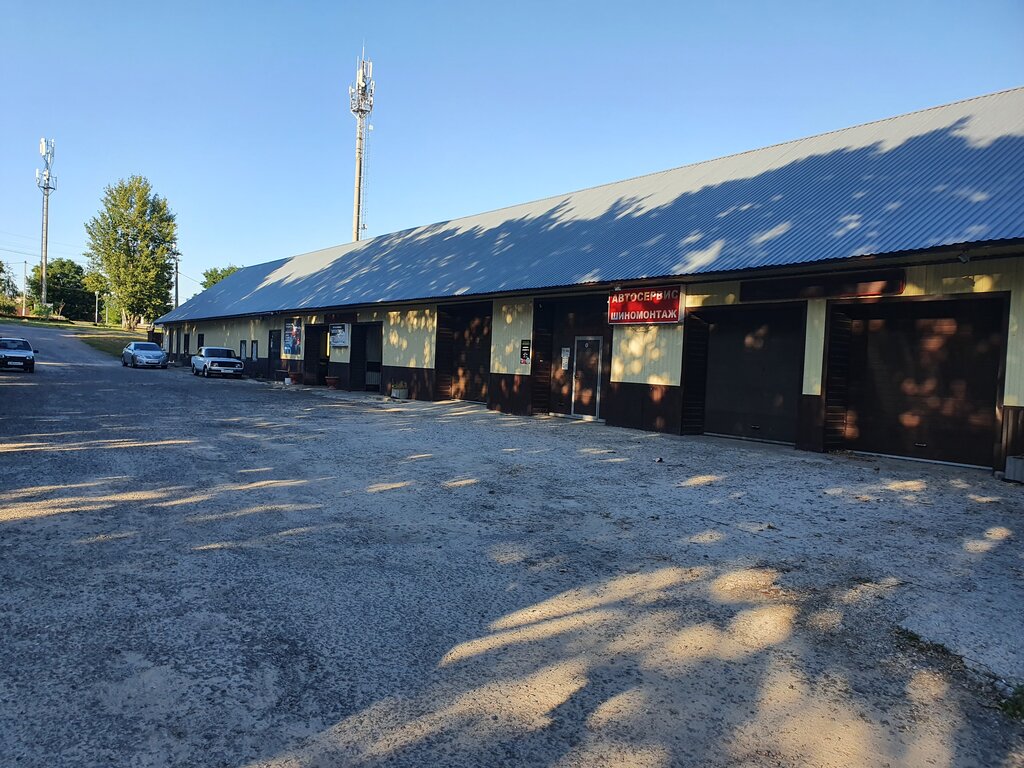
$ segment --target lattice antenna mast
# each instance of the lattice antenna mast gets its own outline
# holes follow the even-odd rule
[[[357,122],[354,195],[353,222],[353,241],[359,241],[363,227],[363,195],[365,187],[364,171],[367,119],[372,111],[374,94],[374,82],[372,78],[372,62],[366,59],[364,50],[357,67],[355,84],[349,87],[350,109]]]
[[[56,178],[52,172],[55,144],[53,139],[40,138],[39,153],[43,157],[44,169],[36,171],[36,182],[43,195],[41,257],[41,302],[44,307],[47,303],[47,267],[48,233],[48,201],[50,193],[56,189]]]

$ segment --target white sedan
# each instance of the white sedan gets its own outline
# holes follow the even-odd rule
[[[207,377],[215,374],[239,377],[243,374],[243,364],[235,355],[233,349],[216,347],[202,347],[191,359],[191,366],[192,374]]]

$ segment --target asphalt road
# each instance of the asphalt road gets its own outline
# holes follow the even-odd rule
[[[1024,766],[1021,725],[1003,715],[987,676],[902,627],[920,626],[983,667],[1020,664],[1021,492],[982,473],[901,462],[818,456],[737,441],[667,437],[563,420],[507,418],[472,405],[391,403],[240,381],[198,379],[181,370],[130,370],[59,329],[0,329],[28,337],[40,351],[36,374],[0,373],[0,765],[23,766],[676,766]]]

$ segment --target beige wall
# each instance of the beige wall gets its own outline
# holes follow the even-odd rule
[[[435,353],[437,322],[437,311],[435,305],[425,307],[386,312],[384,316],[383,343],[383,365],[416,368],[433,368],[435,364]]]
[[[685,307],[695,307],[719,305],[727,305],[739,303],[739,281],[729,281],[728,282],[710,283],[686,286]]]
[[[532,340],[533,316],[533,300],[522,301],[494,301],[492,311],[490,369],[492,373],[530,375],[532,367],[532,349],[531,352],[531,363],[521,364],[521,341]]]
[[[683,323],[654,325],[617,325],[613,327],[611,371],[611,381],[622,382],[677,386],[681,383],[682,352],[683,346]]]
[[[822,373],[823,369],[823,358],[825,342],[826,312],[827,303],[826,299],[814,299],[807,302],[802,394],[821,395],[823,391]]]

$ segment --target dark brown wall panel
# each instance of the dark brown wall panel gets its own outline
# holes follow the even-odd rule
[[[796,441],[796,447],[802,450],[820,452],[825,451],[825,431],[824,427],[825,413],[825,404],[823,396],[802,394],[800,399],[798,427]]]
[[[330,362],[328,366],[328,375],[339,379],[338,388],[345,390],[349,389],[350,383],[350,364],[341,362]]]
[[[532,384],[530,376],[514,374],[503,374],[491,373],[490,378],[488,407],[493,410],[520,415],[530,415],[532,411],[531,403],[532,395]]]
[[[436,399],[435,374],[434,369],[413,368],[394,366],[382,366],[382,384],[381,393],[390,395],[391,387],[395,382],[403,382],[409,386],[409,397],[413,399],[430,401]]]
[[[602,414],[608,424],[612,425],[672,434],[679,434],[681,430],[682,412],[682,388],[675,386],[654,385],[620,382],[611,382],[606,393],[602,395]]]

